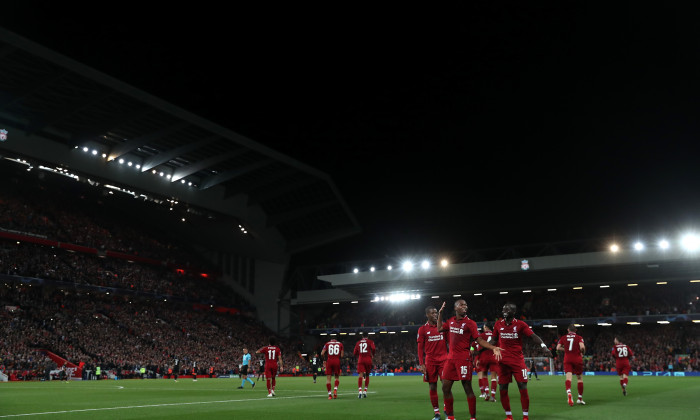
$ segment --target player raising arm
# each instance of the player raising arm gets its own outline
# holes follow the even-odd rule
[[[467,304],[464,300],[460,299],[454,302],[455,316],[442,323],[442,316],[445,305],[444,301],[438,314],[437,325],[438,331],[447,332],[449,337],[450,348],[444,367],[442,376],[443,382],[442,388],[445,411],[448,420],[454,420],[454,398],[451,390],[454,381],[461,381],[467,397],[470,416],[472,420],[476,418],[476,397],[473,391],[471,382],[472,374],[471,343],[475,340],[483,347],[493,350],[497,360],[501,358],[500,348],[494,346],[480,337],[475,322],[467,317]]]
[[[506,414],[506,420],[513,420],[508,393],[508,386],[514,376],[519,389],[524,420],[528,420],[529,396],[527,389],[527,371],[522,350],[522,344],[523,336],[531,337],[550,358],[552,354],[540,337],[536,335],[525,322],[515,319],[516,305],[508,302],[503,308],[503,318],[495,323],[493,332],[501,351],[502,357],[499,363],[499,387],[501,402]]]

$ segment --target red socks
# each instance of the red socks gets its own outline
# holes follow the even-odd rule
[[[453,404],[454,398],[445,398],[444,401],[445,414],[449,417],[454,415],[453,408]]]
[[[566,389],[568,393],[571,389],[571,380],[566,380],[565,383]]]
[[[468,402],[469,409],[470,415],[473,419],[476,415],[476,397],[474,396],[467,398]]]
[[[508,393],[508,391],[503,389],[501,390],[500,391],[500,395],[502,406],[506,412],[510,412],[511,410]]]
[[[366,374],[365,379],[365,390],[367,389],[369,384],[370,380],[369,374]]]
[[[439,410],[439,407],[438,394],[437,390],[429,390],[430,400],[432,404],[434,409]]]
[[[271,393],[270,379],[266,379],[266,383],[268,391],[268,393]]]
[[[329,381],[327,384],[327,389],[330,394],[331,391],[331,385]]]
[[[529,410],[529,394],[527,389],[521,389],[523,390],[519,390],[520,394],[521,404],[523,412],[528,412]]]
[[[358,388],[360,388],[361,390],[362,386],[362,377],[358,377]]]
[[[579,397],[583,395],[584,386],[583,382],[578,382],[577,384]]]

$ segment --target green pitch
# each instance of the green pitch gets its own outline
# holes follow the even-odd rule
[[[32,418],[45,419],[233,419],[249,420],[257,418],[305,420],[321,418],[354,419],[431,419],[433,415],[429,401],[427,384],[422,383],[420,376],[402,377],[371,377],[368,399],[357,399],[357,377],[341,377],[338,400],[328,400],[324,377],[313,384],[311,378],[278,378],[276,397],[268,398],[263,380],[252,390],[248,382],[243,390],[235,389],[241,384],[239,379],[181,379],[177,383],[171,380],[131,380],[113,381],[0,383],[0,419]],[[585,377],[584,399],[588,405],[569,407],[566,402],[563,377],[542,376],[540,381],[530,381],[530,419],[633,419],[700,420],[700,378],[648,377],[630,377],[627,397],[622,397],[617,376]],[[477,402],[477,416],[480,420],[505,418],[500,400],[496,403]],[[460,385],[455,383],[455,413],[458,420],[468,418],[466,399]],[[518,388],[513,384],[510,388],[510,397],[515,419],[522,418]]]

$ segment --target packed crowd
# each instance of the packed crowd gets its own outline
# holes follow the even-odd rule
[[[89,368],[100,366],[102,370],[134,371],[142,366],[163,373],[172,367],[175,358],[181,359],[181,375],[190,371],[193,362],[208,373],[210,367],[218,374],[237,372],[244,347],[255,350],[266,345],[272,333],[252,318],[209,311],[196,310],[191,306],[158,300],[136,299],[120,296],[70,291],[46,286],[7,285],[0,286],[0,331],[0,364],[5,372],[20,372],[27,377],[42,377],[47,367],[53,364],[38,351],[43,348],[76,364],[83,362]],[[290,366],[297,364],[299,359],[298,344],[291,340],[280,340],[285,362]]]
[[[640,285],[634,288],[625,287],[624,292],[605,289],[563,290],[552,292],[540,291],[508,297],[501,295],[485,295],[466,299],[469,306],[469,317],[477,321],[495,321],[500,315],[500,310],[506,302],[513,302],[518,306],[519,317],[524,320],[623,316],[631,315],[689,314],[698,312],[700,285],[683,283],[663,285]],[[385,326],[418,325],[423,323],[422,316],[423,310],[429,303],[438,309],[444,300],[438,299],[422,299],[398,303],[390,302],[360,302],[356,304],[345,303],[302,308],[307,328],[331,328]],[[450,297],[447,301],[448,307],[454,300]]]

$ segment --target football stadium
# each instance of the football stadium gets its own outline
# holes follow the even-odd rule
[[[700,237],[692,230],[664,236],[622,236],[392,256],[358,260],[352,257],[324,264],[290,264],[294,255],[357,235],[363,227],[331,177],[323,171],[5,29],[0,29],[0,299],[0,417],[57,419],[252,418],[306,419],[327,416],[345,419],[464,419],[475,409],[479,419],[700,419]],[[427,370],[439,360],[457,368],[453,374],[436,367],[433,381]],[[482,380],[482,354],[498,359]],[[502,381],[497,372],[510,356],[512,376]],[[463,360],[449,359],[462,345],[467,354]]]

